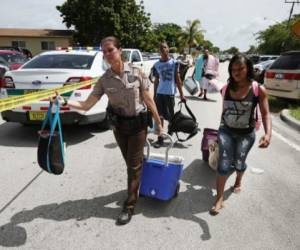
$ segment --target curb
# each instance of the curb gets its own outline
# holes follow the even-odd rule
[[[289,110],[287,109],[283,109],[280,114],[280,118],[290,126],[294,128],[295,130],[300,131],[300,121],[299,121],[294,118],[289,114]]]

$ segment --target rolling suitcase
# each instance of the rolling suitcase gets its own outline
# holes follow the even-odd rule
[[[139,193],[141,197],[142,196],[150,197],[161,200],[166,201],[171,199],[177,196],[180,188],[179,180],[181,176],[183,168],[183,158],[179,156],[173,156],[168,154],[169,150],[172,148],[174,143],[172,138],[169,134],[164,134],[171,142],[167,148],[165,154],[150,153],[150,144],[148,140],[146,141],[147,149],[147,153],[144,158],[140,189]]]
[[[217,142],[218,132],[219,131],[214,129],[208,128],[204,128],[203,132],[203,136],[201,144],[202,158],[204,161],[208,162],[209,156],[209,145],[215,142]]]
[[[197,82],[191,77],[189,77],[184,80],[183,84],[186,90],[192,95],[196,94],[199,90],[199,88]]]

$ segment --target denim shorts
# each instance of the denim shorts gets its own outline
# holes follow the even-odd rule
[[[233,166],[238,172],[242,172],[246,170],[247,166],[245,161],[247,156],[255,141],[255,130],[247,134],[240,134],[236,133],[228,128],[222,126],[219,128],[218,137],[219,151],[218,174],[221,175],[226,175],[229,173]]]
[[[155,98],[155,104],[156,104],[159,115],[164,119],[168,121],[172,121],[171,120],[174,115],[174,113],[175,99],[173,95],[157,94]]]

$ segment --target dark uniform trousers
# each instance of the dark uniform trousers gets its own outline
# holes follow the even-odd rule
[[[127,166],[128,182],[128,195],[127,199],[124,204],[124,209],[133,213],[135,205],[137,201],[138,197],[138,191],[140,183],[141,173],[142,167],[144,146],[147,134],[147,129],[146,127],[135,132],[129,131],[125,128],[120,127],[114,129],[114,134],[117,142],[121,150],[122,154]]]

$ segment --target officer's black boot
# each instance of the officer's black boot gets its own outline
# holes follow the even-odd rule
[[[124,225],[130,222],[131,219],[133,214],[133,213],[134,212],[129,209],[123,209],[121,213],[119,215],[116,222],[117,225]]]

